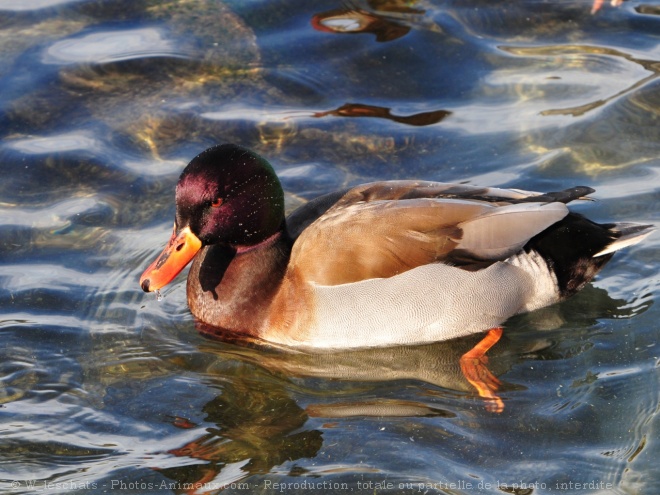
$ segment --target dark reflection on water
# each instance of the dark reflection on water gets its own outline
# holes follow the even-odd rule
[[[330,115],[341,117],[367,117],[387,119],[398,123],[416,126],[424,126],[436,124],[452,113],[442,110],[419,113],[407,116],[402,116],[392,115],[389,108],[378,107],[370,105],[348,103],[334,110],[314,113],[313,116],[318,118]]]
[[[413,19],[418,15],[425,14],[424,10],[418,10],[410,7],[408,2],[397,2],[373,0],[366,5],[367,9],[360,9],[360,7],[335,9],[313,15],[311,22],[313,27],[320,31],[336,34],[352,34],[369,33],[374,34],[377,42],[387,42],[395,40],[410,33],[411,27],[401,23],[407,19]]]
[[[174,184],[187,159],[211,144],[233,140],[269,156],[283,182],[289,211],[311,197],[357,182],[377,179],[416,178],[551,191],[580,184],[596,187],[599,201],[575,207],[595,219],[658,223],[659,107],[658,1],[626,2],[617,9],[606,4],[593,16],[590,1],[535,2],[335,1],[167,1],[117,2],[0,0],[0,349],[0,491],[11,493],[218,493],[308,493],[312,490],[331,493],[656,493],[660,487],[658,429],[658,235],[616,256],[593,285],[565,304],[510,320],[503,340],[490,353],[489,368],[503,383],[504,413],[490,414],[459,372],[457,357],[475,342],[469,339],[415,347],[311,355],[211,341],[200,336],[186,307],[183,277],[166,290],[161,301],[143,294],[137,284],[139,274],[160,249],[171,228]]]

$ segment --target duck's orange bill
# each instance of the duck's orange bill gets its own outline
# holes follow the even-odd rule
[[[198,237],[190,231],[189,227],[185,227],[178,234],[175,227],[169,242],[167,246],[154,262],[145,270],[140,279],[140,285],[145,292],[151,292],[160,289],[169,283],[192,259],[201,248],[203,244]]]

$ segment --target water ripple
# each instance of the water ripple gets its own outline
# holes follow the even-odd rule
[[[92,135],[83,131],[75,131],[51,136],[31,137],[9,141],[4,145],[8,148],[27,154],[37,154],[56,153],[76,151],[89,151],[99,153],[103,148],[100,140]]]
[[[0,0],[0,11],[17,12],[24,12],[54,7],[80,1],[82,0],[25,0],[21,1],[11,0]]]
[[[152,27],[144,27],[135,29],[98,32],[57,42],[46,49],[42,61],[46,64],[59,64],[110,63],[128,60],[160,57],[191,58],[191,53],[178,43],[168,37],[163,29]]]

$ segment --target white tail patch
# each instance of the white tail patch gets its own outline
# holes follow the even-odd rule
[[[463,232],[459,247],[482,259],[503,259],[512,255],[520,250],[531,238],[565,217],[568,213],[567,207],[562,203],[521,203],[491,209],[485,213],[458,224]]]
[[[621,233],[621,236],[593,256],[594,258],[612,253],[619,250],[636,244],[640,242],[655,231],[655,227],[651,225],[647,225],[631,223],[620,223],[610,230]]]

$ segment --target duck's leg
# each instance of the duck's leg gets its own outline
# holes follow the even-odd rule
[[[500,413],[504,408],[504,403],[495,393],[501,384],[500,380],[491,373],[487,366],[488,358],[485,354],[490,348],[498,342],[502,335],[503,330],[500,326],[489,330],[485,337],[473,348],[462,356],[460,360],[460,364],[463,375],[477,391],[480,396],[489,400],[486,407],[488,411]]]

